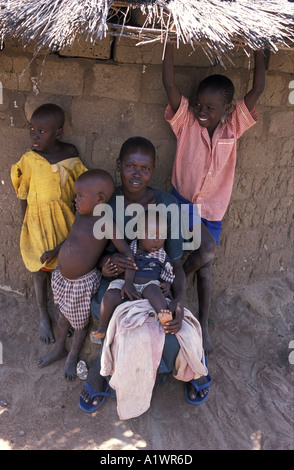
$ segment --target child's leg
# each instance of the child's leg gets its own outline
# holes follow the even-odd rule
[[[68,320],[60,313],[57,325],[57,334],[56,343],[54,349],[48,354],[44,356],[39,359],[38,364],[40,367],[44,367],[62,358],[68,354],[65,348],[66,341],[68,332],[69,324]]]
[[[199,321],[202,329],[203,345],[204,351],[207,356],[212,352],[213,348],[208,331],[208,322],[210,307],[212,284],[211,261],[200,268],[197,272],[197,286],[199,306]]]
[[[201,244],[200,248],[189,255],[183,266],[186,276],[192,273],[196,272],[197,276],[197,286],[199,306],[199,321],[201,325],[203,338],[203,347],[206,355],[212,352],[212,344],[208,332],[208,320],[210,305],[212,283],[211,272],[211,261],[214,257],[215,253],[216,245],[214,238],[205,226],[201,223]]]
[[[76,377],[76,367],[78,362],[79,356],[80,351],[83,345],[87,332],[88,325],[84,329],[74,330],[71,347],[66,362],[64,372],[64,377],[69,380],[74,380]]]
[[[52,363],[61,359],[67,355],[67,350],[66,352],[65,346],[68,335],[68,331],[70,323],[64,316],[60,313],[57,325],[57,334],[56,343],[53,351],[39,359],[38,365],[42,368]],[[76,375],[76,366],[78,361],[78,357],[87,332],[87,328],[79,330],[74,330],[71,348],[66,361],[64,373],[64,377],[70,380],[75,379]]]
[[[123,302],[123,299],[121,298],[120,289],[108,289],[103,296],[100,307],[99,319],[99,323],[98,330],[92,333],[93,337],[99,339],[105,337],[106,331],[108,325],[114,310],[119,305]]]
[[[160,322],[164,325],[168,321],[173,320],[172,314],[167,308],[166,300],[159,286],[155,284],[150,284],[146,286],[142,293],[143,298],[148,299],[151,305],[154,309],[158,315]]]
[[[39,271],[34,273],[34,284],[37,303],[39,309],[40,315],[40,336],[41,340],[48,344],[55,341],[51,325],[51,320],[48,312],[47,305],[47,285],[48,277],[50,277],[50,273],[45,271]]]
[[[187,276],[198,271],[201,267],[208,263],[214,258],[215,254],[216,246],[216,242],[214,238],[207,228],[206,228],[202,222],[201,227],[201,243],[200,248],[190,253],[185,262],[183,267],[186,275]]]

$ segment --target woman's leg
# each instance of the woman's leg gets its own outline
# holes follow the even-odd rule
[[[97,357],[91,362],[88,373],[87,379],[87,383],[90,387],[94,393],[104,392],[104,385],[105,377],[100,375],[101,361],[101,356],[103,345],[102,343],[99,353]],[[81,398],[87,403],[90,403],[91,397],[86,387],[83,387],[81,394]],[[98,406],[102,398],[96,397],[92,402],[92,406]]]
[[[103,346],[104,339],[102,339],[100,348],[97,356],[90,364],[87,379],[86,381],[95,394],[104,391],[104,384],[105,378],[100,375],[101,361],[101,357]],[[92,299],[91,308],[91,312],[94,319],[99,322],[100,320],[101,309],[101,305],[102,299],[109,285],[109,280],[103,277],[102,277],[100,286],[98,291]],[[81,397],[86,403],[90,403],[91,397],[86,387],[84,386],[81,392]],[[98,397],[92,401],[93,406],[98,406],[101,399]]]

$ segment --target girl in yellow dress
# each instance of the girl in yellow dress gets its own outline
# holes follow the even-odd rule
[[[44,104],[35,110],[31,118],[30,127],[30,135],[32,142],[32,150],[26,152],[16,164],[12,165],[11,174],[12,182],[18,197],[21,201],[23,224],[20,239],[20,248],[23,260],[27,269],[34,273],[34,284],[37,302],[40,313],[40,337],[46,343],[55,342],[47,307],[47,282],[51,272],[57,264],[57,256],[60,246],[67,237],[75,218],[74,205],[74,183],[78,176],[87,170],[78,157],[78,152],[75,146],[61,141],[64,122],[64,112],[60,107],[54,104]]]

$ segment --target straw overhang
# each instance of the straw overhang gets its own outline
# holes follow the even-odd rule
[[[231,51],[237,43],[246,49],[256,50],[265,47],[273,51],[286,48],[293,48],[293,17],[294,3],[287,0],[144,0],[138,1],[74,0],[7,0],[0,2],[0,30],[2,41],[6,38],[16,38],[25,45],[32,44],[37,50],[43,48],[53,51],[69,46],[81,37],[94,44],[108,34],[136,38],[139,44],[159,41],[164,43],[168,40],[191,45],[200,44],[206,54],[210,57],[215,56],[219,58]],[[133,12],[139,10],[142,19],[141,24],[133,20]]]

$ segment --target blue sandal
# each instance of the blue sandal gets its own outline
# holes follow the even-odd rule
[[[187,401],[189,404],[198,405],[202,404],[207,398],[209,394],[209,389],[206,394],[202,397],[199,396],[199,391],[200,391],[209,387],[211,383],[211,378],[209,374],[205,377],[207,378],[207,382],[206,383],[202,385],[198,385],[195,380],[192,380],[188,383],[191,383],[194,387],[196,391],[196,395],[195,399],[190,399],[189,394],[188,386],[186,383],[185,388],[185,397]],[[206,367],[207,365],[207,360],[205,357]]]
[[[93,391],[87,382],[84,384],[90,396],[90,402],[88,403],[84,401],[84,400],[80,395],[79,402],[79,408],[83,411],[87,413],[92,413],[99,409],[101,407],[105,400],[105,398],[111,396],[111,395],[108,391],[110,387],[109,386],[108,381],[105,379],[103,383],[104,391],[102,392],[97,392],[97,393]],[[97,397],[101,397],[100,403],[96,406],[92,405],[93,400]]]

